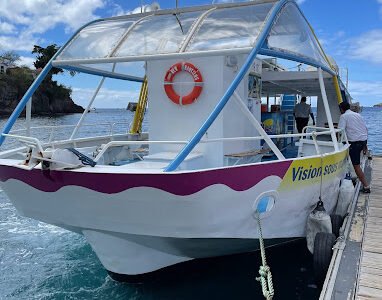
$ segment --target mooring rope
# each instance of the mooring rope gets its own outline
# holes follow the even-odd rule
[[[257,221],[258,225],[259,239],[261,255],[262,260],[262,264],[259,269],[259,273],[260,277],[256,277],[256,280],[259,281],[262,287],[262,292],[264,297],[268,300],[269,300],[273,299],[274,293],[274,291],[272,279],[272,275],[270,269],[270,268],[267,264],[266,260],[266,256],[261,226],[260,215],[258,211],[256,211],[255,214]]]
[[[319,201],[322,201],[322,193],[323,177],[323,171],[324,173],[323,166],[323,156],[321,153],[320,158],[321,165],[320,184],[320,190]]]

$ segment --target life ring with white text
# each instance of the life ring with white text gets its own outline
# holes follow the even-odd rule
[[[168,71],[166,72],[164,82],[164,87],[166,94],[170,100],[176,104],[181,105],[188,105],[193,103],[200,95],[202,91],[203,85],[203,79],[201,74],[198,68],[197,68],[192,64],[188,62],[178,62],[170,67]],[[194,86],[192,90],[189,94],[182,96],[177,94],[174,89],[174,85],[173,81],[176,75],[181,71],[185,71],[191,75],[194,81]]]

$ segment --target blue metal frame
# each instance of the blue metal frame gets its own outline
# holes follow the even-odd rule
[[[310,59],[306,57],[298,56],[291,53],[284,52],[278,51],[263,47],[259,50],[259,54],[264,55],[276,57],[278,58],[290,60],[309,65],[319,68],[331,74],[332,75],[336,75],[336,73],[330,68],[328,68],[328,66],[323,64],[318,61]]]
[[[63,65],[63,66],[60,65],[59,67],[64,69],[67,70],[86,73],[88,74],[117,79],[130,81],[143,83],[144,79],[143,78],[134,76],[119,74],[120,73],[115,73],[108,71],[103,71],[92,68],[86,67],[80,67]]]
[[[49,61],[42,71],[38,76],[22,98],[4,126],[2,131],[2,135],[0,137],[0,146],[1,146],[5,139],[5,138],[4,134],[8,134],[11,129],[19,116],[32,96],[35,91],[44,79],[51,69],[52,67],[51,61]]]
[[[167,172],[175,171],[188,155],[200,141],[203,136],[218,116],[242,80],[249,69],[267,38],[275,20],[282,9],[288,2],[293,2],[290,0],[280,0],[272,9],[268,16],[263,28],[260,33],[254,47],[248,56],[245,62],[227,90],[205,122],[184,148],[180,152],[176,157],[163,171]]]
[[[52,67],[52,62],[62,51],[73,39],[82,29],[89,25],[93,23],[99,22],[100,20],[90,22],[78,29],[65,45],[60,48],[46,65],[37,77],[24,95],[11,115],[5,124],[3,128],[2,133],[0,137],[0,147],[3,143],[6,137],[2,134],[8,134],[11,129],[25,107],[28,102],[31,98],[36,90],[47,75],[53,66]]]

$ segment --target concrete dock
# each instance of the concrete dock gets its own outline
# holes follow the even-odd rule
[[[323,288],[321,292],[320,299],[382,299],[382,157],[373,157],[373,159],[366,159],[363,161],[365,174],[371,184],[371,193],[367,194],[359,193],[360,183],[356,184],[356,190],[351,207],[342,227],[340,237],[334,247],[332,259]]]

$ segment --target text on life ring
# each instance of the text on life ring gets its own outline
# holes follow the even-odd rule
[[[188,105],[193,103],[200,95],[202,91],[203,85],[203,81],[202,76],[199,70],[192,64],[188,62],[178,62],[169,68],[169,69],[166,73],[164,81],[164,88],[167,95],[170,100],[176,104],[183,105]],[[176,75],[181,71],[185,71],[191,75],[194,81],[194,86],[192,90],[189,94],[180,96],[176,93],[174,89],[174,85],[173,81]]]

